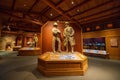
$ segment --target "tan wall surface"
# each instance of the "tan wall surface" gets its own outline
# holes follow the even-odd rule
[[[7,43],[11,43],[11,49],[14,45],[13,41],[14,42],[15,42],[16,36],[12,35],[7,35],[0,38],[0,50],[6,50],[6,47]]]
[[[120,28],[116,28],[118,29],[112,29],[100,31],[89,32],[83,33],[83,38],[92,38],[105,37],[106,45],[106,49],[107,53],[109,53],[110,60],[111,59],[116,59],[120,60]],[[117,39],[118,43],[118,47],[112,47],[111,45],[111,41],[110,43],[111,39]]]

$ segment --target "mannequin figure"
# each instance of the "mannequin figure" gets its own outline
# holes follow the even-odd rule
[[[55,46],[57,44],[55,44],[57,40],[58,44],[58,52],[61,52],[61,46],[60,33],[61,33],[59,29],[57,28],[58,26],[59,25],[55,22],[53,26],[52,31],[53,36],[52,43],[53,52],[55,53],[56,51],[55,50]]]
[[[69,24],[69,22],[65,22],[65,26],[63,34],[64,36],[64,45],[66,48],[66,52],[68,52],[68,47],[70,43],[71,49],[72,54],[74,51],[75,40],[74,39],[74,30]]]

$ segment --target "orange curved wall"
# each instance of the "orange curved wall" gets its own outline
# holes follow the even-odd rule
[[[43,25],[41,29],[41,52],[43,53],[48,51],[51,52],[52,50],[52,38],[53,34],[52,36],[52,30],[54,22],[55,21],[49,21]],[[71,26],[73,27],[75,31],[75,36],[74,34],[76,44],[75,47],[75,51],[83,52],[82,51],[81,37],[81,29],[76,26],[75,26],[72,24]],[[64,38],[62,32],[63,34],[64,24],[65,23],[58,23],[58,28],[60,29],[61,33],[61,37],[62,47],[62,51],[65,51],[65,49],[63,45],[63,42]]]

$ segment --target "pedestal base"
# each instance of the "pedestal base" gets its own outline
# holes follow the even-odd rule
[[[26,47],[19,49],[18,56],[35,56],[40,55],[40,48],[33,48],[29,47]]]
[[[64,53],[57,53],[47,52],[45,53],[40,56],[39,55],[38,62],[38,70],[46,76],[63,76],[78,75],[84,75],[84,74],[86,71],[88,67],[88,64],[87,57],[83,55],[78,52],[74,52],[72,55],[72,53],[68,53],[62,52]]]

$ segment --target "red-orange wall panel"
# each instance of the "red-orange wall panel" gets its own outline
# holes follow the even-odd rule
[[[52,30],[54,22],[55,21],[49,21],[43,25],[41,31],[41,41],[42,45],[41,43],[41,49],[42,53],[50,51],[51,53],[52,49],[52,39],[53,35],[52,34]],[[74,34],[76,44],[75,47],[75,51],[77,51],[82,52],[82,48],[81,37],[81,28],[78,27],[72,24],[71,26],[73,27],[75,31],[75,36]],[[64,37],[63,37],[64,23],[62,23],[58,22],[58,28],[60,29],[61,33],[61,37],[62,47],[62,51],[65,51],[65,49],[63,45]]]

